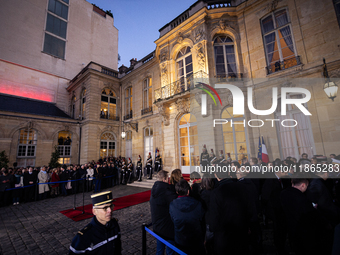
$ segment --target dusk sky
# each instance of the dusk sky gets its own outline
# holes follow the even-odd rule
[[[87,1],[96,5],[105,11],[110,9],[113,14],[115,27],[119,30],[119,37],[118,52],[121,57],[121,60],[118,66],[124,65],[130,67],[130,59],[135,58],[139,60],[155,50],[156,44],[153,42],[159,38],[159,29],[171,21],[197,1],[198,0],[87,0]]]

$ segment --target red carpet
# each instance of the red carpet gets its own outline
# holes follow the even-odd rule
[[[116,198],[115,198],[113,203],[115,206],[113,211],[122,209],[131,206],[146,202],[150,200],[151,190],[146,191],[122,197]],[[75,221],[79,221],[93,217],[92,210],[92,204],[89,204],[84,206],[84,214],[82,213],[83,209],[83,207],[81,206],[76,208],[76,210],[72,209],[64,210],[59,212],[61,213],[67,217]]]

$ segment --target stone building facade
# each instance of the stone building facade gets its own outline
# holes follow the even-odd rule
[[[69,130],[72,130],[74,146],[70,163],[82,163],[105,156],[125,156],[135,161],[140,154],[144,162],[150,152],[154,158],[155,150],[159,149],[166,170],[181,168],[185,173],[189,173],[190,166],[198,165],[204,144],[218,156],[222,152],[223,156],[238,160],[257,155],[259,137],[263,137],[271,159],[293,156],[298,158],[303,152],[313,155],[339,154],[340,148],[340,119],[337,113],[340,105],[338,97],[331,101],[324,92],[325,76],[323,58],[327,61],[328,74],[335,83],[339,84],[340,57],[339,44],[340,39],[338,1],[296,0],[261,0],[245,1],[199,0],[159,30],[160,35],[156,42],[156,50],[140,60],[131,59],[131,67],[108,65],[108,58],[88,59],[87,66],[78,69],[73,75],[48,76],[47,82],[56,85],[63,78],[65,105],[59,105],[56,95],[52,102],[56,102],[58,107],[68,113]],[[205,115],[201,114],[203,90],[196,85],[200,82],[213,86],[224,83],[236,84],[245,96],[245,113],[241,115],[233,114],[233,94],[227,91],[221,93],[221,106],[217,107],[208,99],[209,106]],[[304,94],[293,92],[296,87],[307,89],[312,97],[303,105],[312,115],[306,115],[293,105],[288,105],[286,116],[281,113],[281,95],[284,87],[291,91],[286,96],[291,99],[304,99]],[[10,150],[11,163],[16,160],[18,142],[6,125],[2,127],[2,139]],[[251,102],[256,110],[269,110],[273,103],[273,87],[278,90],[276,110],[265,116],[252,113],[247,106],[250,87],[252,91]],[[57,140],[56,130],[67,130],[57,123],[60,127],[46,136],[44,153],[49,154]],[[248,124],[242,125],[212,127],[214,119],[243,122]],[[35,66],[39,71],[30,69],[20,83],[34,84],[29,77],[30,72],[41,72],[42,66]],[[295,119],[299,124],[294,127],[283,127],[284,119]],[[20,117],[0,116],[8,121],[17,118],[19,123]],[[10,63],[2,61],[2,65],[19,67]],[[14,124],[11,130],[20,130]],[[41,124],[41,130],[50,128]],[[112,50],[113,56],[118,51]],[[125,137],[120,136],[124,131]],[[73,66],[75,72],[77,65]],[[261,120],[265,123],[262,127]]]

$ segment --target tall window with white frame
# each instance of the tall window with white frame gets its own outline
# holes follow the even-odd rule
[[[226,36],[220,36],[222,35],[215,37],[214,42],[215,65],[216,71],[216,77],[219,78],[236,78],[237,76],[237,66],[236,62],[234,42],[230,37]]]
[[[106,88],[102,90],[101,97],[101,107],[100,118],[105,119],[115,120],[119,120],[117,114],[117,106],[116,95],[114,91],[110,89]]]
[[[147,113],[152,112],[152,80],[150,76],[143,81],[143,104],[142,115]]]
[[[267,72],[268,74],[285,69],[289,68],[296,65],[300,64],[300,59],[297,53],[293,37],[291,23],[289,19],[288,12],[286,8],[284,8],[271,13],[267,16],[261,20],[261,25],[262,29],[263,39],[267,62]]]
[[[275,114],[277,119],[281,120],[276,123],[277,132],[278,136],[281,158],[285,158],[289,156],[294,157],[298,159],[303,153],[307,153],[309,157],[315,154],[315,148],[313,136],[311,127],[311,123],[309,117],[305,115],[295,105],[289,104],[287,106],[287,110],[286,115],[282,116],[280,115],[281,111],[281,97],[278,102],[278,106]],[[286,98],[303,98],[303,95],[299,94],[289,94]],[[297,122],[297,126],[293,127],[296,123],[292,121],[288,121],[289,119],[293,119]],[[287,120],[284,123],[282,126],[282,120]],[[303,104],[304,107],[307,108],[307,104]]]
[[[37,141],[37,131],[33,129],[29,128],[25,128],[20,130],[18,145],[17,157],[17,161],[18,167],[35,166],[36,151]]]
[[[86,89],[83,89],[83,90],[81,94],[81,118],[82,120],[86,119]]]
[[[115,149],[116,142],[116,138],[114,134],[110,132],[106,132],[101,135],[100,144],[100,156],[101,158],[108,157],[116,157],[116,147]]]
[[[187,113],[182,116],[179,121],[178,132],[179,130],[179,150],[180,156],[179,154],[181,168],[182,172],[186,174],[190,173],[190,166],[199,166],[200,162],[199,161],[199,149],[198,140],[197,121],[196,117],[192,113]]]
[[[190,79],[192,78],[193,72],[192,56],[191,49],[188,45],[187,47],[182,48],[178,53],[176,58],[177,74],[178,83],[179,89],[178,87],[179,92],[183,92],[189,89],[190,85]]]
[[[59,164],[67,164],[67,165],[71,163],[71,150],[72,140],[72,136],[71,132],[67,131],[60,131],[58,134],[58,143],[59,161],[58,159]]]
[[[125,120],[128,119],[132,118],[132,87],[128,87],[125,91],[125,114],[124,118]]]
[[[150,152],[151,154],[154,159],[153,146],[153,128],[151,127],[147,127],[145,128],[144,129],[144,160],[146,160]]]
[[[126,134],[126,158],[132,158],[132,131],[127,131]]]
[[[228,123],[233,123],[233,125],[226,124],[222,126],[225,153],[226,157],[230,157],[233,160],[238,160],[240,164],[243,158],[248,158],[248,141],[247,134],[246,130],[245,119],[244,115],[233,115],[233,107],[226,107],[222,112],[221,119],[225,119],[228,120]]]
[[[47,53],[59,58],[64,59],[65,57],[66,38],[67,30],[68,18],[69,4],[69,0],[48,0],[48,4],[45,34],[43,52]]]

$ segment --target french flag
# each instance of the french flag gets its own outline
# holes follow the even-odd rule
[[[266,145],[265,145],[263,137],[262,138],[262,162],[267,163],[269,162],[268,151],[267,153]]]

